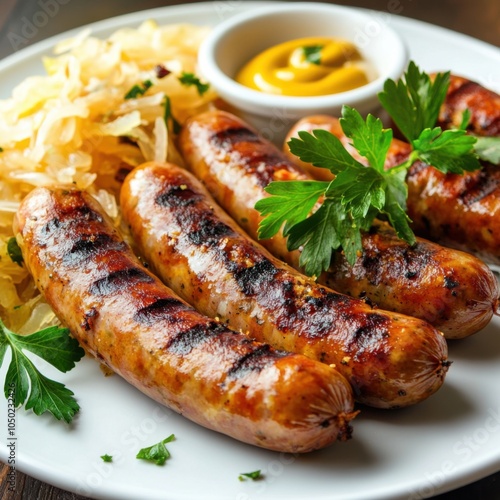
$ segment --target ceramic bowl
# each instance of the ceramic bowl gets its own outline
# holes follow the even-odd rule
[[[210,83],[224,101],[243,118],[259,129],[264,136],[277,141],[283,138],[291,125],[299,119],[312,114],[326,114],[339,115],[343,105],[350,105],[363,114],[373,111],[379,106],[377,95],[382,89],[386,78],[398,79],[405,69],[408,61],[408,52],[402,39],[384,20],[380,13],[329,4],[302,2],[284,4],[270,4],[235,15],[215,26],[200,48],[198,61],[200,74]],[[242,66],[253,57],[268,48],[285,41],[312,36],[322,36],[345,39],[354,43],[361,55],[372,67],[376,76],[373,80],[361,87],[344,92],[320,96],[296,97],[269,94],[249,88],[235,81],[235,76]]]

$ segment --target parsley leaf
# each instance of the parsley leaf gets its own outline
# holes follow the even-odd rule
[[[465,130],[448,130],[442,131],[440,127],[427,128],[422,131],[418,138],[414,140],[412,144],[415,149],[415,154],[419,159],[445,173],[449,172],[454,173],[461,174],[465,171],[472,171],[477,170],[480,166],[477,157],[474,153],[475,137],[467,134]]]
[[[273,196],[258,201],[255,207],[264,216],[270,215],[264,219],[259,227],[258,235],[260,239],[270,238],[277,233],[286,221],[286,225],[283,232],[287,233],[288,227],[299,221],[305,219],[312,209],[329,184],[328,182],[314,181],[287,181],[286,183],[278,181],[269,184],[264,190]]]
[[[316,212],[304,220],[292,226],[287,234],[288,238],[287,245],[290,250],[295,250],[302,247],[299,263],[308,275],[318,277],[324,269],[329,268],[332,251],[338,249],[342,243],[339,237],[340,229],[345,219],[345,213],[340,205],[334,203],[330,200],[325,200]]]
[[[107,454],[105,454],[100,457],[103,461],[108,463],[112,462],[113,458],[113,457]]]
[[[305,59],[308,62],[316,65],[320,65],[321,59],[321,52],[325,45],[312,45],[310,46],[306,46],[302,47],[302,51]]]
[[[344,133],[348,138],[352,139],[352,143],[361,156],[365,157],[371,166],[380,172],[384,172],[384,166],[386,157],[393,138],[393,133],[391,129],[383,129],[382,121],[369,114],[365,123],[359,112],[351,107],[345,106],[343,110],[340,122]]]
[[[410,227],[411,221],[406,212],[406,203],[408,191],[407,186],[405,181],[406,177],[406,170],[395,170],[390,172],[392,174],[385,177],[386,185],[385,193],[386,197],[384,208],[380,212],[386,215],[390,223],[395,230],[398,237],[402,239],[412,246],[417,242],[414,234]]]
[[[124,99],[126,100],[134,98],[136,98],[145,94],[146,92],[153,84],[150,80],[144,80],[140,85],[136,84],[125,94]]]
[[[12,261],[22,267],[22,264],[24,261],[21,250],[19,246],[15,237],[12,237],[8,240],[7,245],[7,252]]]
[[[207,92],[210,87],[209,83],[202,83],[198,77],[192,73],[182,72],[181,76],[177,78],[180,82],[180,83],[188,87],[191,86],[195,86],[197,90],[199,95],[202,96],[206,92]]]
[[[495,165],[500,165],[500,137],[476,137],[475,152],[480,159],[487,161]]]
[[[298,134],[299,138],[291,138],[288,144],[293,153],[304,161],[318,167],[330,170],[333,174],[337,174],[346,168],[359,166],[363,166],[358,161],[354,159],[344,147],[342,143],[336,136],[325,130],[317,129],[312,131],[312,134],[301,130]]]
[[[160,442],[149,447],[143,448],[137,453],[136,458],[154,462],[155,464],[160,466],[164,465],[167,459],[170,458],[170,454],[165,445],[165,444],[170,442],[174,440],[175,438],[174,434],[172,434]]]
[[[58,420],[64,419],[69,424],[79,409],[79,405],[73,397],[74,393],[58,382],[49,379],[39,372],[31,360],[24,354],[23,350],[27,350],[47,361],[61,372],[66,372],[72,369],[85,353],[76,340],[69,336],[68,328],[49,327],[32,334],[24,336],[16,334],[8,329],[0,319],[0,367],[2,363],[8,346],[11,350],[12,358],[6,376],[4,388],[5,397],[8,397],[12,384],[15,388],[14,403],[17,408],[25,403],[25,409],[33,409],[35,414],[40,415],[48,411]]]
[[[331,182],[287,181],[271,183],[266,190],[271,196],[258,201],[255,206],[263,217],[259,229],[259,238],[270,238],[282,228],[289,250],[301,249],[300,264],[307,274],[317,276],[330,265],[332,252],[341,249],[352,266],[362,251],[361,232],[368,230],[376,217],[387,219],[399,237],[412,246],[417,241],[410,227],[411,221],[406,213],[407,187],[405,181],[407,171],[418,158],[445,173],[459,174],[481,168],[476,153],[477,139],[467,134],[465,129],[470,119],[470,113],[464,113],[461,129],[444,131],[435,125],[449,85],[449,73],[439,74],[432,80],[411,61],[404,80],[397,82],[387,80],[379,97],[383,105],[411,144],[412,150],[408,159],[386,171],[385,164],[393,136],[392,130],[384,129],[381,120],[369,114],[365,119],[353,108],[344,105],[339,123],[351,146],[368,161],[365,166],[354,158],[339,139],[328,131],[318,129],[310,133],[302,131],[288,142],[290,151],[304,162],[330,170],[335,177]],[[489,156],[498,159],[499,151]]]
[[[420,70],[412,60],[403,78],[396,82],[390,79],[386,80],[383,92],[379,93],[379,100],[394,121],[401,132],[410,143],[419,137],[422,130],[434,127],[438,118],[440,108],[445,99],[449,83],[450,72],[438,73],[432,82],[430,76]]]
[[[246,480],[247,478],[253,480],[258,480],[263,478],[263,475],[261,474],[261,470],[257,470],[252,472],[246,473],[241,473],[238,477],[239,480],[242,481]]]

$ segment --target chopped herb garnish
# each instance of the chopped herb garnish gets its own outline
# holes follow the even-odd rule
[[[303,54],[306,61],[313,64],[318,65],[320,64],[321,52],[325,45],[312,45],[310,46],[306,46],[302,47]]]
[[[165,445],[165,444],[170,442],[174,440],[175,438],[174,434],[172,434],[166,438],[158,443],[146,448],[141,449],[136,456],[137,459],[142,459],[153,462],[157,465],[162,466],[170,456],[170,454]]]
[[[73,397],[74,393],[60,383],[47,378],[39,371],[23,351],[28,350],[49,363],[62,372],[66,372],[72,369],[85,353],[76,340],[70,336],[68,328],[60,328],[55,326],[46,328],[30,335],[18,335],[8,329],[0,319],[0,367],[2,364],[7,348],[11,349],[12,358],[6,374],[4,392],[7,399],[14,387],[14,403],[17,408],[25,403],[25,410],[32,409],[36,415],[40,415],[48,411],[58,420],[64,419],[69,424],[79,409],[79,405]]]
[[[125,100],[129,99],[136,98],[145,94],[146,92],[153,84],[150,80],[146,80],[140,84],[135,85],[125,94],[124,98]]]
[[[416,160],[420,160],[445,173],[450,172],[459,174],[481,168],[474,149],[477,139],[462,129],[444,131],[439,127],[434,127],[441,105],[445,99],[449,80],[449,73],[438,74],[433,82],[411,62],[404,80],[397,82],[388,79],[380,96],[382,103],[412,146],[412,150],[407,160],[389,170],[385,170],[385,161],[393,136],[392,129],[384,129],[381,120],[369,115],[365,119],[355,110],[347,106],[343,108],[340,123],[343,131],[359,154],[366,159],[368,167],[356,160],[345,148],[339,138],[324,130],[314,130],[312,134],[303,131],[289,141],[290,151],[303,161],[330,170],[335,177],[331,182],[303,181],[279,181],[270,183],[265,189],[271,196],[258,201],[255,206],[264,218],[259,227],[259,238],[270,238],[283,227],[283,235],[288,238],[287,246],[290,251],[302,247],[300,263],[308,275],[317,276],[330,266],[332,252],[342,249],[349,263],[353,265],[362,250],[361,232],[369,229],[376,217],[387,219],[401,239],[412,245],[416,240],[409,224],[410,220],[406,213],[407,187],[405,181],[407,171]],[[470,119],[465,115],[464,123]],[[316,211],[310,215],[316,205]]]
[[[252,472],[246,473],[241,473],[238,477],[239,480],[242,481],[249,479],[254,480],[258,480],[263,478],[263,475],[261,474],[261,470],[257,470]]]
[[[181,76],[177,78],[182,84],[188,87],[192,86],[196,87],[199,95],[201,96],[209,89],[210,85],[207,83],[202,83],[198,77],[192,73],[182,72]]]
[[[7,252],[12,261],[22,267],[23,262],[23,258],[21,250],[19,246],[15,237],[12,237],[8,240],[7,245]]]
[[[164,103],[164,119],[167,129],[171,128],[170,127],[170,122],[172,123],[173,129],[173,134],[177,134],[181,131],[181,126],[179,122],[175,118],[172,113],[171,106],[171,101],[169,96],[165,96]]]
[[[113,458],[113,457],[107,454],[100,456],[100,458],[105,462],[112,462]]]

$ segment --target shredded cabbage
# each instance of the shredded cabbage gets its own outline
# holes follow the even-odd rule
[[[43,59],[46,75],[29,77],[17,86],[9,99],[0,101],[0,295],[0,315],[8,327],[23,333],[31,333],[50,324],[57,324],[57,319],[36,289],[25,267],[14,263],[8,254],[7,243],[13,237],[12,226],[13,216],[20,202],[34,187],[62,184],[72,184],[93,194],[118,226],[121,220],[117,198],[123,173],[148,160],[181,162],[165,120],[165,98],[170,98],[172,116],[181,124],[190,116],[211,107],[216,96],[211,89],[199,96],[196,88],[182,85],[177,78],[184,72],[197,74],[197,49],[210,28],[184,24],[159,26],[153,21],[146,21],[136,29],[128,28],[116,31],[107,41],[92,37],[90,30],[85,30],[75,37],[60,43],[54,48],[54,57]],[[145,81],[153,84],[141,95],[125,100],[125,95],[136,85],[142,87]],[[158,73],[158,66],[168,75]]]

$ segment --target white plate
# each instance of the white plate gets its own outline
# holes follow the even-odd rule
[[[433,397],[417,406],[400,411],[365,410],[355,421],[355,434],[352,440],[309,455],[295,457],[257,449],[204,429],[165,409],[143,395],[116,376],[104,377],[96,362],[87,358],[65,377],[46,369],[76,392],[82,411],[70,427],[47,416],[37,417],[22,410],[17,411],[16,467],[23,472],[65,489],[95,498],[220,500],[369,499],[420,498],[437,494],[484,477],[500,469],[500,343],[498,339],[500,319],[496,318],[484,331],[469,339],[453,343],[450,347],[450,358],[454,361],[444,387]],[[393,17],[389,20],[407,42],[413,59],[426,70],[451,70],[473,78],[494,89],[500,90],[500,52],[494,47],[449,31],[400,17]],[[119,17],[94,24],[94,33],[102,37],[123,26],[134,26],[149,17],[161,23],[190,22],[197,24],[213,24],[232,14],[252,7],[256,2],[212,2],[157,9]],[[0,62],[1,96],[6,98],[15,84],[28,75],[42,71],[40,59],[66,33],[24,50]],[[173,456],[163,468],[135,459],[137,450],[158,441],[174,432],[177,440],[167,445]],[[0,460],[7,461],[7,409],[5,400],[1,397],[0,420],[4,426],[0,433]],[[238,482],[238,474],[257,469],[264,471],[265,480]],[[104,463],[99,457],[105,453],[115,456],[112,464]],[[388,15],[375,13],[374,24],[380,15],[386,20]],[[0,380],[6,376],[4,363]]]

